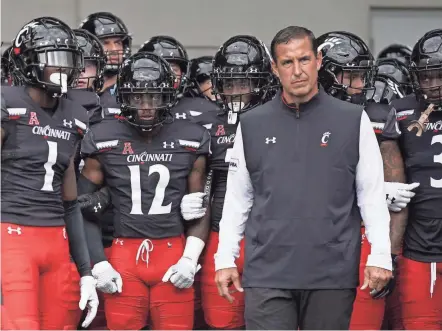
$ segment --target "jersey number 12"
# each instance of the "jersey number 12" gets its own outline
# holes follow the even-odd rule
[[[165,166],[160,164],[156,164],[149,167],[149,176],[154,173],[159,173],[159,180],[155,189],[155,193],[148,215],[152,215],[167,214],[171,212],[171,202],[165,206],[162,205],[164,200],[166,188],[170,180],[170,174],[169,169]],[[142,208],[141,186],[140,169],[140,165],[131,165],[133,166],[128,166],[130,173],[132,206],[130,214],[143,215]]]

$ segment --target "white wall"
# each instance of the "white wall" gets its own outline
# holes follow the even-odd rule
[[[1,39],[4,43],[12,40],[20,27],[33,18],[40,16],[56,16],[75,28],[89,13],[97,11],[110,11],[123,19],[133,34],[135,48],[152,35],[161,34],[172,35],[183,43],[188,49],[190,57],[213,52],[227,39],[236,34],[253,34],[268,44],[279,29],[289,25],[299,25],[308,27],[317,35],[332,30],[348,30],[360,36],[368,42],[371,36],[371,8],[419,8],[442,9],[442,0],[272,0],[121,0],[1,0]]]

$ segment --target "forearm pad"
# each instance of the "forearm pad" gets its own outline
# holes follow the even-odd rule
[[[65,209],[65,217],[66,231],[68,236],[70,253],[77,267],[77,269],[81,277],[86,276],[91,276],[91,264],[85,234],[83,223],[83,219],[77,199],[72,201],[64,201],[63,205]]]

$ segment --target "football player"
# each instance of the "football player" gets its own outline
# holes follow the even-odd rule
[[[398,44],[391,44],[380,51],[378,55],[377,60],[384,59],[396,59],[404,64],[408,66],[409,65],[411,53],[412,51],[410,47],[406,45]]]
[[[201,271],[202,299],[205,321],[211,328],[220,329],[240,329],[245,326],[244,315],[244,294],[239,292],[232,293],[229,302],[219,295],[215,279],[215,269],[214,256],[218,248],[219,234],[219,225],[224,204],[230,155],[241,114],[254,108],[271,99],[270,88],[274,83],[271,71],[271,58],[265,45],[253,36],[238,35],[231,38],[224,43],[216,54],[213,62],[212,83],[215,96],[222,104],[222,111],[214,110],[193,116],[193,120],[209,129],[212,139],[211,147],[212,153],[210,160],[209,167],[213,175],[210,212],[211,216],[211,231],[203,259],[203,266]],[[236,261],[239,273],[242,273],[244,260],[244,244],[242,241],[240,254]],[[194,217],[192,212],[188,213],[185,204],[189,203],[186,196],[182,203],[183,216],[187,221]]]
[[[412,84],[415,94],[401,99],[392,101],[392,106],[397,110],[397,118],[401,134],[399,142],[404,157],[408,182],[419,182],[420,186],[416,191],[416,195],[409,204],[409,216],[403,244],[403,258],[399,260],[399,269],[400,275],[399,284],[402,324],[405,329],[442,329],[442,219],[442,80],[442,29],[436,29],[428,32],[417,42],[413,49],[410,60],[410,71]]]
[[[32,20],[21,29],[14,40],[11,58],[15,73],[24,86],[2,87],[2,96],[6,104],[2,109],[1,141],[2,145],[2,182],[1,203],[2,251],[1,274],[5,308],[18,329],[76,329],[78,300],[82,311],[87,305],[89,311],[82,326],[87,327],[95,316],[98,304],[95,286],[96,282],[91,273],[90,259],[88,255],[81,214],[77,199],[76,181],[73,159],[77,145],[87,127],[87,113],[80,103],[62,96],[66,94],[67,88],[82,70],[83,57],[74,34],[66,24],[56,18],[45,17]],[[80,291],[70,292],[71,266],[69,252],[72,256],[80,275]]]
[[[188,76],[186,83],[185,96],[198,97],[206,98],[210,101],[216,101],[215,97],[213,93],[212,84],[210,75],[211,75],[213,66],[212,64],[213,60],[213,56],[202,56],[191,60],[189,65]]]
[[[324,34],[318,38],[318,48],[322,53],[323,59],[319,75],[319,81],[326,92],[340,99],[366,106],[365,110],[369,116],[375,129],[381,130],[380,147],[384,162],[384,173],[387,191],[387,201],[389,197],[389,208],[398,211],[391,214],[391,235],[393,262],[400,253],[400,249],[406,222],[407,210],[405,209],[399,212],[405,205],[396,206],[397,203],[409,202],[414,192],[408,192],[415,186],[406,186],[403,164],[400,151],[395,140],[399,135],[395,123],[395,113],[385,104],[380,104],[373,102],[367,102],[367,95],[373,94],[376,69],[373,56],[362,39],[350,33],[338,31]],[[358,289],[350,325],[350,329],[365,329],[380,330],[383,321],[385,306],[385,296],[390,293],[393,282],[390,282],[389,287],[380,293],[369,292],[365,290],[365,284]],[[365,230],[362,223],[361,230],[362,243],[360,269],[360,283],[364,283],[364,271],[367,257],[370,253],[370,246],[365,234]],[[385,121],[379,123],[379,116]]]
[[[189,111],[200,113],[219,108],[214,103],[209,101],[204,98],[195,98],[183,96],[185,85],[186,87],[186,75],[189,63],[187,52],[182,44],[173,37],[165,36],[155,36],[143,43],[138,52],[151,52],[164,58],[171,66],[176,78],[174,85],[178,92],[177,99],[177,103],[171,111],[175,119],[186,120],[190,119],[187,113]]]
[[[105,181],[110,189],[115,212],[115,240],[112,247],[109,263],[122,275],[123,287],[121,293],[106,296],[105,310],[109,329],[140,329],[145,326],[150,315],[151,329],[192,329],[194,313],[193,299],[194,295],[192,286],[198,263],[209,229],[209,220],[201,216],[187,227],[187,239],[184,238],[184,226],[180,213],[180,203],[186,193],[203,192],[205,180],[206,157],[209,153],[210,137],[205,129],[189,121],[173,121],[168,111],[175,101],[176,90],[173,86],[175,77],[167,62],[156,54],[140,52],[124,61],[120,69],[117,84],[118,97],[121,104],[121,121],[101,121],[87,133],[82,145],[82,152],[85,157],[85,165],[78,183],[79,190],[86,193],[96,191]],[[103,277],[97,281],[113,286],[114,279]],[[99,246],[96,250],[101,250],[103,260],[107,260]]]

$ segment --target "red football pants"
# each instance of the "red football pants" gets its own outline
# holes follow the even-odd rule
[[[226,299],[220,296],[215,281],[215,269],[214,256],[218,249],[219,233],[211,231],[206,247],[201,274],[202,305],[206,322],[210,327],[218,329],[238,329],[245,326],[244,315],[244,293],[235,291],[231,294],[235,299],[233,303],[229,303]],[[239,274],[242,275],[244,263],[244,239],[240,244],[240,257],[235,262],[237,266]],[[232,285],[230,290],[234,291],[234,286]]]
[[[120,274],[123,281],[123,289],[121,294],[105,294],[105,309],[108,328],[112,330],[138,330],[146,326],[149,319],[152,330],[189,330],[193,328],[194,312],[194,288],[178,289],[171,282],[163,283],[162,279],[168,268],[177,263],[183,254],[185,242],[183,237],[175,237],[173,238],[145,240],[141,239],[122,238],[114,240],[109,261]]]
[[[1,223],[2,236],[1,251],[2,256],[1,263],[1,275],[4,307],[17,329],[76,329],[77,325],[72,324],[78,314],[79,292],[79,283],[76,291],[72,291],[71,280],[73,263],[70,262],[68,244],[63,227],[37,227],[17,225],[9,223]]]
[[[371,298],[369,289],[362,291],[360,288],[364,281],[364,272],[368,256],[371,250],[371,247],[365,235],[365,228],[361,226],[361,245],[362,243],[361,252],[361,258],[359,268],[359,285],[357,289],[356,299],[353,306],[353,310],[350,325],[350,330],[380,330],[382,325],[385,308],[385,298],[375,300]]]
[[[402,323],[405,329],[410,330],[438,330],[442,329],[442,263],[433,263],[419,262],[402,257],[399,261],[400,280],[399,284],[399,288],[402,318]],[[430,295],[431,283],[434,279],[433,293]]]

